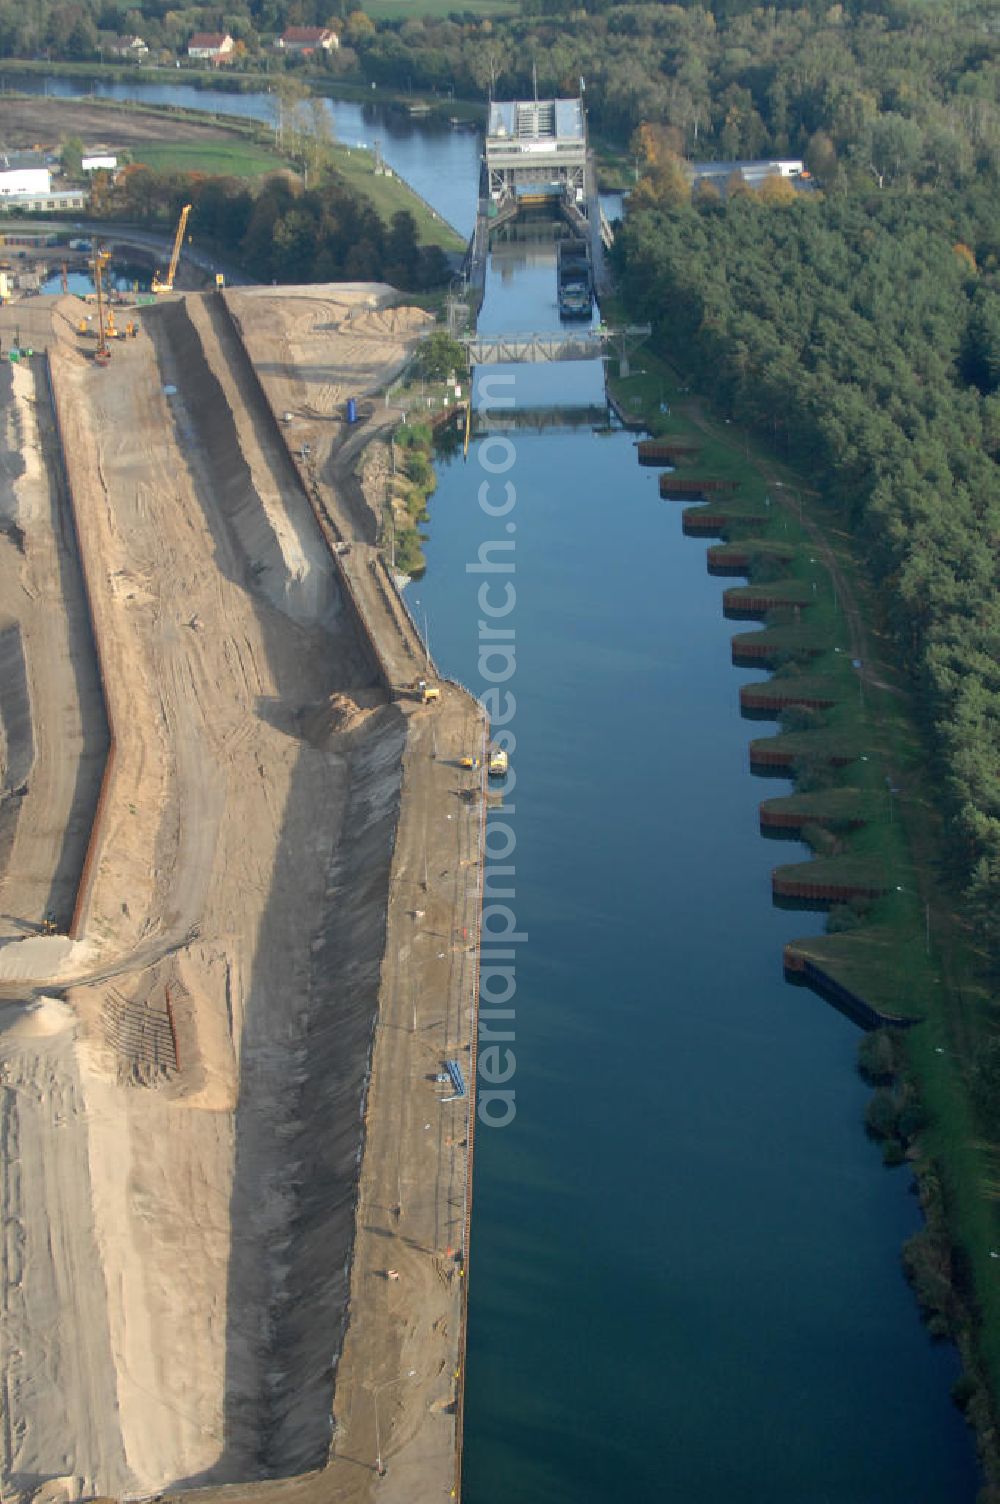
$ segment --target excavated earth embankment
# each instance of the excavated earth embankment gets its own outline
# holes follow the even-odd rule
[[[122,345],[104,371],[70,343],[51,352],[52,381],[116,750],[79,939],[45,956],[14,944],[0,950],[0,1118],[6,1174],[0,1288],[7,1334],[0,1343],[0,1381],[6,1386],[0,1460],[5,1497],[118,1495],[287,1475],[324,1463],[329,1448],[335,1371],[345,1334],[367,1081],[377,1010],[407,719],[380,691],[339,594],[336,571],[272,421],[204,301],[150,309],[140,338]],[[17,625],[0,623],[0,667],[7,785],[58,728],[30,721]]]

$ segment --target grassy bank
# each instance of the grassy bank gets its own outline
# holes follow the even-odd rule
[[[162,123],[163,130],[156,142],[134,142],[129,149],[133,159],[161,172],[199,173],[252,180],[278,171],[295,169],[295,164],[274,148],[272,129],[263,122],[219,116],[210,111],[181,110],[176,107],[137,105],[131,102],[87,98],[87,107],[108,114],[110,131],[113,119],[148,116]],[[394,173],[376,173],[374,153],[334,143],[330,149],[333,167],[358,196],[370,203],[387,225],[398,211],[410,213],[416,223],[418,243],[451,252],[464,250],[465,240]],[[185,126],[205,126],[205,140],[177,139],[170,131],[182,120]],[[73,100],[44,99],[45,111],[65,108],[67,135],[73,128]],[[24,96],[24,109],[27,113],[38,96]]]
[[[385,222],[390,222],[394,214],[402,210],[411,213],[416,222],[419,243],[427,245],[437,245],[447,252],[464,250],[466,241],[396,175],[376,174],[374,154],[364,149],[335,146],[332,150],[333,163],[336,169],[357,193],[368,200]]]
[[[835,980],[885,1014],[917,1022],[901,1035],[899,1093],[920,1103],[902,1147],[915,1161],[928,1227],[906,1251],[905,1264],[933,1331],[957,1339],[967,1368],[960,1397],[975,1421],[989,1478],[997,1477],[993,1415],[1000,1386],[1000,1292],[993,1253],[1000,1245],[993,1153],[975,1129],[968,1092],[988,999],[977,977],[974,939],[959,904],[943,879],[941,826],[928,759],[873,591],[842,516],[819,501],[807,482],[738,429],[713,418],[669,364],[643,349],[633,358],[630,378],[610,377],[611,392],[628,418],[644,421],[653,433],[699,444],[702,451],[677,472],[737,480],[745,510],[768,513],[765,527],[747,532],[736,516],[716,557],[747,556],[749,578],[804,581],[814,600],[801,610],[801,631],[823,646],[804,663],[794,648],[798,624],[785,607],[765,617],[765,628],[788,641],[777,670],[779,679],[822,678],[838,688],[832,708],[819,712],[792,710],[777,729],[776,748],[786,732],[798,792],[822,799],[825,790],[836,801],[850,788],[864,804],[866,822],[854,828],[831,828],[821,819],[803,832],[826,864],[832,856],[843,872],[883,874],[888,891],[883,897],[834,907],[827,935],[795,944]],[[902,1160],[898,1139],[886,1162]]]
[[[329,149],[332,166],[358,196],[368,201],[387,224],[397,212],[410,212],[416,224],[418,243],[426,245],[439,245],[444,252],[464,250],[465,241],[395,174],[376,173],[374,154],[365,149],[334,145]],[[132,148],[133,159],[160,171],[186,172],[249,178],[259,177],[281,170],[294,170],[294,164],[264,144],[264,138],[259,131],[233,143],[209,141],[200,143],[164,141]]]
[[[286,159],[251,141],[235,141],[231,143],[220,141],[199,143],[163,141],[135,147],[131,150],[133,160],[161,172],[197,173],[212,176],[228,176],[240,178],[254,178],[291,168],[292,164]]]

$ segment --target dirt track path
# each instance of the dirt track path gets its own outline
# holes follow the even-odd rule
[[[19,938],[39,927],[50,912],[65,928],[69,923],[96,802],[107,744],[107,731],[72,528],[58,474],[48,395],[41,371],[9,365],[1,378],[8,389],[2,416],[5,443],[0,514],[21,529],[0,539],[0,593],[3,597],[4,643],[14,661],[5,662],[0,704],[5,746],[5,784],[26,789],[0,806],[0,938]],[[20,705],[14,691],[23,688]]]

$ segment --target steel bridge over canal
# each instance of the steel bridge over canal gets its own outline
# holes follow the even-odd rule
[[[461,339],[472,365],[511,363],[534,363],[573,360],[599,360],[610,354],[616,355],[621,365],[623,375],[628,375],[628,355],[650,335],[652,327],[648,324],[615,328],[600,326],[577,331],[561,330],[545,332],[511,333],[496,335],[470,335]]]

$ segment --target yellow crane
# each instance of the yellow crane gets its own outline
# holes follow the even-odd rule
[[[104,269],[110,259],[110,253],[102,248],[95,246],[92,264],[97,299],[98,321],[98,346],[94,357],[98,364],[106,365],[110,359],[110,350],[107,344],[103,284],[103,275]]]
[[[158,275],[154,275],[151,285],[151,291],[155,294],[160,294],[172,292],[176,272],[187,222],[192,208],[192,204],[185,204],[181,211],[176,232],[168,271],[166,279],[161,281]]]

